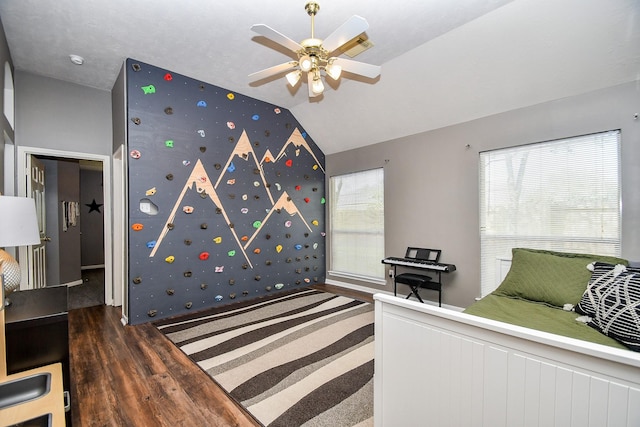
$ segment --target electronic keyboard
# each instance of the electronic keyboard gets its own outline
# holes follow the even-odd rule
[[[451,272],[456,270],[456,266],[452,264],[446,264],[425,260],[409,258],[391,257],[387,257],[382,260],[382,264],[388,264],[396,266],[396,265],[438,271],[447,272]]]

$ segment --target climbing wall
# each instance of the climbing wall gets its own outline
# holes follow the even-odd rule
[[[128,124],[129,282],[129,323],[136,324],[219,305],[223,305],[325,281],[325,191],[324,155],[288,110],[128,58],[126,66]]]

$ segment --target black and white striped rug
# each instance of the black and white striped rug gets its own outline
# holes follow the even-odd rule
[[[357,426],[373,426],[374,315],[372,304],[307,288],[295,292],[247,303],[214,309],[157,322],[154,325],[183,351],[265,426]]]

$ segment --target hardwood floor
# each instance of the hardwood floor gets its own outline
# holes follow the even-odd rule
[[[95,426],[172,426],[196,427],[213,426],[261,426],[242,407],[237,404],[203,371],[176,347],[151,324],[124,326],[120,323],[120,307],[102,306],[69,310],[69,334],[71,377],[71,399],[72,423],[74,427]],[[315,285],[317,289],[371,302],[371,295],[329,285]]]

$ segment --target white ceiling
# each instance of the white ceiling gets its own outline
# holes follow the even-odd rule
[[[305,0],[55,0],[0,0],[0,15],[16,69],[110,91],[125,58],[132,58],[290,109],[326,155],[519,108],[640,79],[640,0],[318,0],[321,8],[315,20],[315,37],[324,38],[354,14],[365,17],[370,25],[367,35],[375,46],[354,59],[382,66],[382,75],[373,82],[344,74],[338,86],[328,87],[323,96],[309,100],[306,84],[290,90],[283,76],[252,84],[247,77],[250,73],[288,61],[287,50],[250,31],[251,24],[263,23],[298,41],[310,37],[310,19],[304,10]],[[69,54],[82,55],[86,61],[81,67],[70,63]]]

